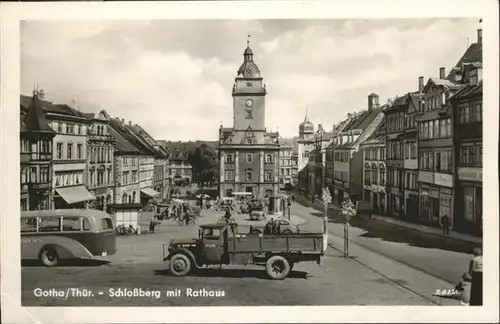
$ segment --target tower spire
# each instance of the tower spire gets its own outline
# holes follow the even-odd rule
[[[251,34],[248,34],[247,37],[247,47],[249,47],[250,42]]]
[[[308,107],[306,104],[305,111],[306,109],[305,113],[305,117],[304,121],[308,121]]]

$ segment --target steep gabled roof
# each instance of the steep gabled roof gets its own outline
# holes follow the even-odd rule
[[[43,111],[41,102],[37,95],[34,95],[32,98],[27,110],[26,115],[24,119],[24,124],[29,131],[43,133],[55,134],[55,131],[50,127],[48,122],[45,117],[45,112]]]
[[[43,100],[40,100],[40,104],[43,111],[47,113],[52,113],[70,116],[83,118],[88,119],[85,115],[77,110],[65,104],[55,104],[51,102]],[[20,95],[20,103],[21,109],[27,111],[33,98],[25,95]]]
[[[460,100],[461,99],[474,96],[477,95],[482,95],[483,89],[483,82],[482,80],[477,83],[472,85],[466,85],[451,96],[450,99],[452,101]]]
[[[123,153],[138,154],[140,153],[140,150],[133,145],[123,136],[115,129],[116,123],[115,124],[111,118],[110,120],[110,124],[109,131],[115,140],[115,150]]]
[[[472,44],[469,47],[454,67],[461,68],[463,64],[468,63],[473,63],[478,62],[482,63],[482,43],[477,42]],[[458,72],[455,70],[453,68],[446,78],[447,80],[451,81],[455,81],[455,74]]]

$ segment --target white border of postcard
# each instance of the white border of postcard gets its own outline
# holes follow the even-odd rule
[[[498,108],[498,59],[499,55],[498,32],[498,5],[496,1],[471,0],[403,1],[293,1],[150,2],[96,3],[92,2],[42,3],[0,3],[1,49],[1,104],[0,115],[1,201],[1,266],[2,320],[6,323],[69,323],[210,322],[214,323],[237,322],[474,322],[498,322],[498,176],[497,172]],[[21,307],[21,290],[20,251],[18,247],[19,231],[19,154],[13,154],[19,150],[19,133],[18,116],[20,86],[19,21],[32,19],[51,20],[158,19],[191,19],[206,18],[219,19],[292,18],[422,18],[427,17],[474,17],[483,18],[484,74],[485,83],[484,96],[485,117],[484,122],[484,178],[484,235],[484,261],[485,267],[484,306],[480,307],[429,307],[402,306],[398,307],[358,306],[245,307],[200,307],[193,312],[184,307],[154,308],[147,309],[114,307],[85,308],[77,307]]]

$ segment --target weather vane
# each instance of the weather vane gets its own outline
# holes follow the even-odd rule
[[[247,37],[247,46],[249,46],[250,42],[251,34],[248,34]]]

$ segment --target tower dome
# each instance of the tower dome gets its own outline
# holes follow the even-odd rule
[[[254,55],[252,50],[250,47],[249,40],[247,40],[247,46],[243,54],[244,58],[244,60],[237,72],[238,77],[253,78],[260,78],[260,70],[253,60],[253,55]]]
[[[310,122],[307,115],[307,109],[306,111],[306,115],[303,122],[299,125],[299,133],[301,134],[312,133],[310,134],[314,133],[314,127],[313,123]]]

